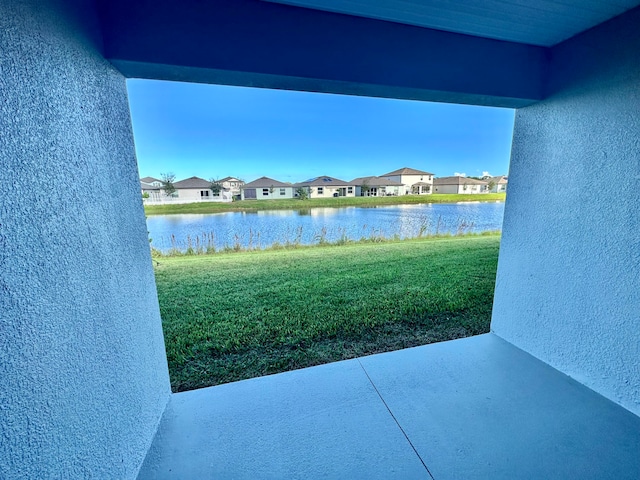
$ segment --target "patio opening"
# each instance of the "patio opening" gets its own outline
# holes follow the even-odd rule
[[[172,387],[177,392],[393,350],[489,332],[514,114],[514,110],[377,98],[155,81],[127,80],[137,154]]]

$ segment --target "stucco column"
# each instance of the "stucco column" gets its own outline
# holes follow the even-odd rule
[[[135,478],[149,446],[170,393],[164,346],[135,158],[125,80],[100,54],[101,36],[92,2],[52,0],[0,0],[0,183],[2,190],[0,221],[0,478]]]
[[[548,98],[539,104],[521,109],[516,114],[509,182],[492,324],[495,333],[637,414],[640,410],[640,64],[640,9],[636,9],[558,46],[551,51],[551,59]]]

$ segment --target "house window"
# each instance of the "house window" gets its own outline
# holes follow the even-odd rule
[[[262,191],[262,195],[264,196],[268,196],[269,194],[269,189],[267,188],[263,188]]]
[[[281,196],[285,195],[286,191],[285,192],[285,188],[280,188],[280,194]]]
[[[322,195],[323,193],[323,187],[318,187],[317,191],[318,195]]]
[[[348,187],[347,191],[349,194],[353,193],[353,187]]]
[[[199,192],[201,193],[200,194],[201,198],[208,197],[209,197],[210,191],[208,190],[203,190]]]

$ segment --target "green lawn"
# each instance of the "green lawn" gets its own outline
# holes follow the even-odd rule
[[[408,195],[392,197],[345,197],[321,199],[310,199],[304,200],[294,199],[272,200],[248,200],[229,203],[215,202],[203,202],[187,204],[152,205],[145,206],[146,215],[200,213],[212,213],[232,211],[245,211],[287,209],[306,209],[316,207],[373,206],[380,205],[414,204],[431,203],[450,203],[466,201],[505,201],[506,193],[489,194],[443,194],[421,195]]]
[[[159,259],[155,271],[172,386],[175,392],[279,372],[380,352],[483,333],[489,330],[499,243],[499,235],[413,240],[383,243],[303,248],[287,251],[260,251]]]

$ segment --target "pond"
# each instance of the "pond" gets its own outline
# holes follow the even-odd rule
[[[504,202],[461,202],[461,203],[381,206],[373,207],[315,208],[304,210],[280,210],[249,212],[230,212],[211,214],[152,215],[146,219],[152,247],[165,252],[174,248],[184,251],[189,247],[198,248],[215,247],[216,250],[226,248],[264,248],[277,244],[311,244],[352,240],[390,238],[409,238],[439,234],[453,234],[501,230],[504,207]]]

